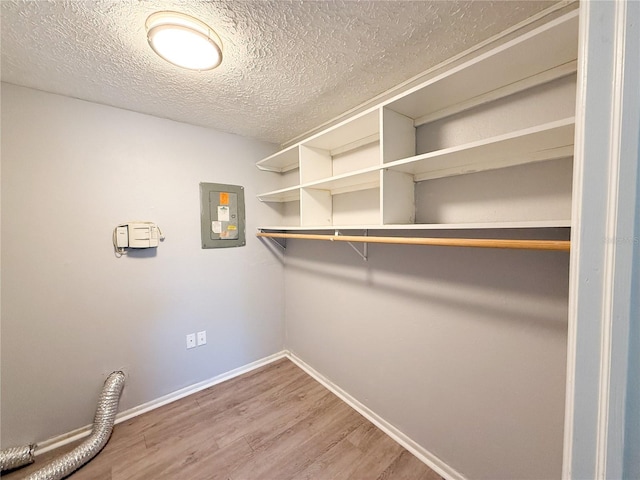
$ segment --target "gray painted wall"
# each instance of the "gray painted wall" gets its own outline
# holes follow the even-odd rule
[[[283,276],[281,263],[252,233],[259,222],[267,221],[271,212],[255,199],[258,172],[253,163],[276,150],[274,146],[238,136],[9,85],[2,83],[2,446],[42,440],[91,423],[98,394],[108,372],[123,368],[128,376],[120,409],[130,408],[282,350],[283,346]],[[247,247],[204,251],[200,249],[199,181],[240,184],[246,188]],[[167,238],[158,248],[118,259],[114,257],[111,236],[114,225],[131,220],[157,221]],[[186,351],[185,334],[206,329],[208,345]]]
[[[559,478],[562,464],[569,254],[564,253],[382,245],[369,245],[369,261],[365,263],[344,243],[288,241],[285,259],[286,342],[290,350],[337,385],[468,478],[503,479],[526,479]]]

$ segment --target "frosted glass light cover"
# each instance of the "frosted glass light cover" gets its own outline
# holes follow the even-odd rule
[[[222,52],[220,46],[212,37],[217,35],[205,24],[194,18],[174,12],[159,12],[150,16],[147,21],[148,41],[152,49],[165,60],[180,67],[193,70],[207,70],[215,68],[222,62]]]

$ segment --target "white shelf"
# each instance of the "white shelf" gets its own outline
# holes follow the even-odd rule
[[[576,10],[541,27],[533,30],[479,56],[450,69],[388,102],[385,106],[403,115],[415,120],[416,126],[425,122],[427,116],[432,119],[444,116],[452,107],[522,81],[552,70],[564,65],[572,66],[577,57],[578,41],[578,11]]]
[[[287,188],[265,193],[258,195],[258,199],[263,202],[276,202],[280,203],[292,201],[300,201],[300,188],[301,187],[297,186]]]
[[[446,224],[424,224],[368,225],[344,225],[328,226],[324,225],[308,226],[268,226],[258,227],[258,230],[275,231],[327,231],[338,230],[342,231],[347,230],[454,230],[479,230],[494,229],[499,230],[555,228],[568,228],[572,225],[569,219],[561,220],[527,221],[503,222],[466,223]]]
[[[458,146],[427,153],[385,164],[385,168],[412,174],[415,181],[420,181],[493,169],[558,158],[565,158],[573,154],[575,119],[571,117],[518,131]]]
[[[447,176],[467,174],[485,170],[571,156],[573,151],[574,118],[572,117],[459,146],[427,153],[389,163],[382,166],[368,168],[304,184],[259,195],[261,201],[289,201],[299,199],[299,188],[310,188],[330,191],[332,195],[371,188],[380,187],[379,169],[388,169],[413,175],[415,181],[419,181]]]
[[[378,166],[336,176],[317,181],[304,184],[301,188],[310,188],[329,191],[334,195],[373,188],[379,188],[380,184],[380,176],[379,172],[382,167]]]
[[[327,151],[332,155],[343,153],[359,146],[374,142],[379,138],[380,125],[379,116],[379,110],[375,109],[353,117],[311,137],[300,143],[306,146]]]
[[[280,222],[297,225],[262,227],[274,231],[353,230],[416,230],[537,229],[570,227],[571,177],[574,136],[574,83],[570,75],[576,74],[579,14],[577,9],[444,70],[421,84],[320,132],[257,163],[259,169],[282,173],[298,169],[298,185],[257,195],[262,202],[284,203]],[[441,221],[448,223],[413,223],[417,221]]]
[[[295,145],[274,154],[256,163],[257,167],[262,170],[283,173],[299,168],[299,159],[298,146]]]
[[[264,193],[258,194],[258,200],[265,202],[279,202],[300,201],[300,189],[325,190],[331,195],[335,195],[380,187],[380,176],[379,172],[381,167],[372,168],[328,178],[317,181]]]

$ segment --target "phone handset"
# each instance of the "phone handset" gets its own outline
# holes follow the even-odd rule
[[[113,232],[113,243],[116,256],[120,257],[125,254],[127,248],[154,248],[158,246],[159,241],[164,239],[161,229],[154,222],[130,222],[125,224],[121,224],[116,227]]]

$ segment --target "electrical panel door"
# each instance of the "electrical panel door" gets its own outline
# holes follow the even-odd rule
[[[244,246],[246,244],[245,237],[245,214],[244,191],[242,186],[212,183],[200,183],[201,211],[201,237],[203,249]]]

